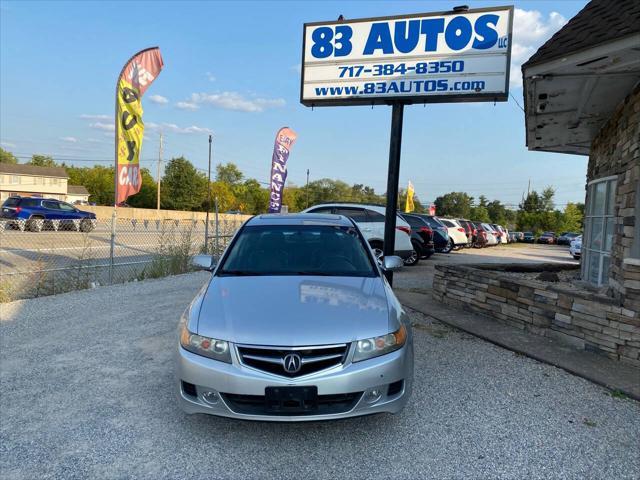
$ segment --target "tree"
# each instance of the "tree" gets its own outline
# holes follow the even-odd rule
[[[47,167],[53,167],[57,166],[55,160],[50,156],[38,154],[34,154],[28,164],[36,166]]]
[[[16,164],[18,163],[18,159],[10,152],[1,148],[0,149],[0,163],[11,164]]]
[[[81,167],[69,166],[62,164],[69,176],[68,183],[72,185],[83,185],[90,192],[90,200],[99,205],[113,205],[114,201],[114,168],[97,165],[90,167]]]
[[[157,183],[147,168],[143,168],[140,170],[141,174],[141,187],[138,193],[129,197],[126,202],[132,207],[143,208],[156,208],[157,204]]]
[[[471,216],[470,218],[474,221],[480,222],[487,223],[491,222],[491,219],[489,215],[488,211],[486,207],[482,205],[475,206],[477,207],[472,207],[471,212]]]
[[[241,183],[244,177],[243,173],[239,169],[234,163],[229,163],[225,165],[219,163],[216,167],[216,181],[221,182],[225,182],[231,185],[236,185]]]
[[[207,196],[207,179],[202,173],[198,172],[191,162],[183,157],[170,159],[165,169],[161,194],[161,203],[163,207],[174,210],[189,210],[200,209]]]
[[[473,198],[464,192],[451,192],[438,197],[434,201],[438,215],[446,217],[465,218],[469,218],[471,213]]]
[[[565,207],[562,217],[561,228],[558,230],[570,232],[581,232],[583,228],[584,210],[584,204],[568,203]]]

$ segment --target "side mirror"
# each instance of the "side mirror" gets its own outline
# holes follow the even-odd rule
[[[394,271],[398,270],[402,268],[404,264],[403,259],[398,256],[387,256],[383,258],[383,262],[382,266],[383,270],[388,271]]]
[[[210,255],[202,254],[198,254],[193,257],[191,263],[196,269],[202,270],[213,271],[216,265],[215,257]]]

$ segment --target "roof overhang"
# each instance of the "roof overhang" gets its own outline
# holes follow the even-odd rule
[[[523,66],[523,82],[525,106],[526,144],[530,150],[588,155],[592,141],[618,105],[640,80],[640,34],[636,34],[557,58]]]

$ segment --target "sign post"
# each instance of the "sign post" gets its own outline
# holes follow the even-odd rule
[[[300,102],[306,106],[392,105],[392,113],[387,190],[386,220],[383,251],[385,255],[393,255],[394,247],[403,116],[404,105],[427,103],[473,102],[503,102],[508,100],[509,77],[513,15],[513,5],[475,9],[457,7],[453,11],[361,19],[306,23],[304,27]],[[392,282],[391,273],[386,276]]]
[[[404,104],[400,102],[395,102],[392,106],[392,114],[387,182],[387,200],[385,216],[384,245],[383,243],[383,256],[393,255],[395,244],[396,214],[398,199],[399,178],[401,151],[403,120]],[[393,272],[389,271],[385,271],[385,276],[391,285],[393,281]]]

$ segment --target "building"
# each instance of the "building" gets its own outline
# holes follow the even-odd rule
[[[66,198],[66,202],[73,204],[77,203],[81,203],[85,204],[88,200],[90,194],[87,189],[83,186],[73,185],[68,185]]]
[[[625,311],[637,314],[640,310],[640,148],[640,2],[636,0],[593,0],[537,51],[522,67],[524,90],[527,147],[531,150],[585,155],[589,156],[586,184],[585,228],[582,246],[582,279],[607,291]]]
[[[14,164],[0,163],[0,202],[4,202],[9,196],[23,196],[52,198],[73,203],[78,200],[88,201],[89,193],[84,186],[68,185],[68,175],[63,167],[45,167],[22,164]]]

